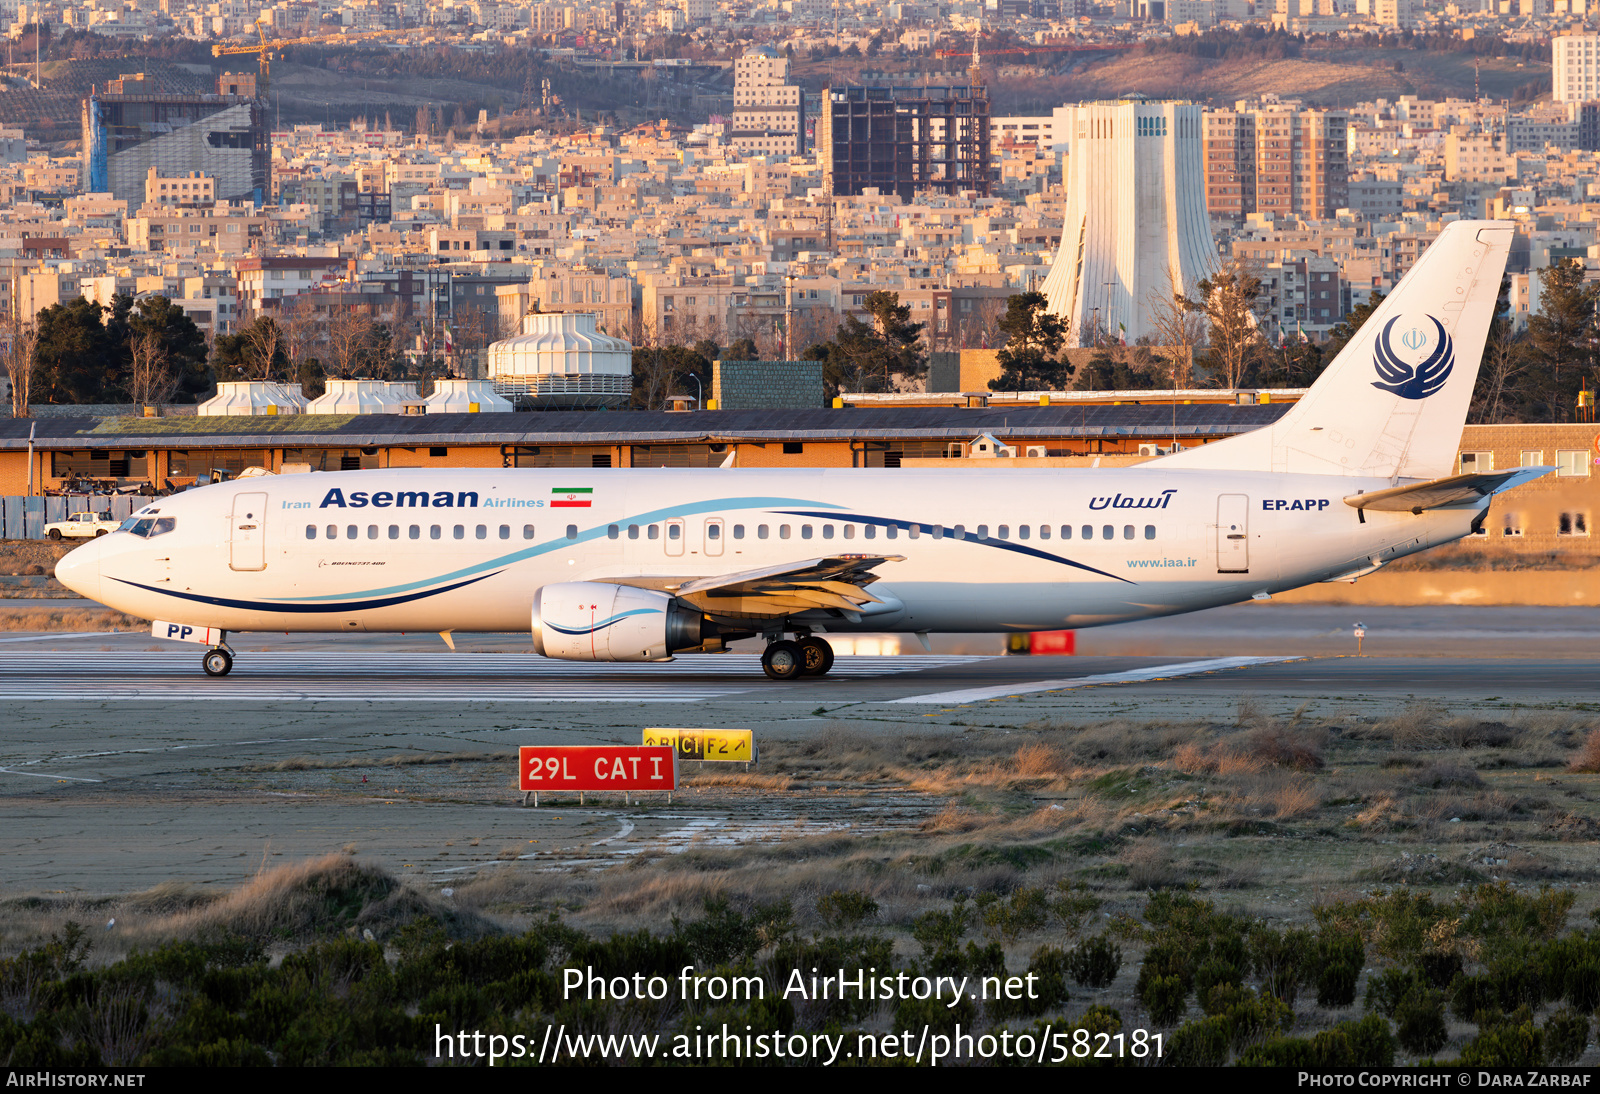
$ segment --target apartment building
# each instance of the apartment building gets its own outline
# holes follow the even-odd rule
[[[1241,221],[1252,213],[1327,219],[1347,204],[1349,166],[1348,143],[1349,115],[1342,111],[1315,110],[1288,103],[1238,103],[1233,110],[1207,110],[1203,118],[1207,210],[1212,216]]]

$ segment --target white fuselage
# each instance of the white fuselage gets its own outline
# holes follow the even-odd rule
[[[535,591],[553,583],[652,577],[690,579],[852,553],[905,556],[876,566],[873,603],[857,616],[817,614],[807,625],[829,631],[997,632],[1087,627],[1224,605],[1356,572],[1468,534],[1483,505],[1414,513],[1358,512],[1344,497],[1394,485],[1389,479],[1170,469],[1155,466],[1089,470],[756,470],[377,470],[256,477],[162,498],[141,512],[174,521],[165,534],[114,533],[70,553],[57,568],[60,579],[78,592],[130,614],[232,631],[512,631],[528,629]]]

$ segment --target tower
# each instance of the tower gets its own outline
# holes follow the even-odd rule
[[[1042,288],[1051,312],[1062,317],[1069,327],[1068,346],[1086,346],[1120,338],[1129,343],[1156,332],[1151,319],[1152,302],[1170,298],[1174,291],[1193,294],[1196,283],[1219,269],[1207,215],[1202,150],[1202,106],[1193,103],[1154,102],[1132,97],[1057,109],[1057,131],[1068,134],[1067,199],[1060,249]]]

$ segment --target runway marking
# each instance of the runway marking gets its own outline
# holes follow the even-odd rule
[[[912,696],[885,701],[894,704],[962,704],[1023,694],[1078,688],[1097,685],[1143,682],[1175,677],[1188,676],[1255,665],[1305,659],[1291,656],[1263,657],[1238,656],[1177,663],[1127,671],[1063,679],[1045,680]]]
[[[0,773],[61,780],[100,783],[104,780],[89,778],[20,771],[5,767],[0,767]]]
[[[130,632],[64,632],[58,633],[53,632],[33,635],[0,639],[0,643],[34,642],[61,639],[71,639],[91,637],[107,638],[125,636]]]
[[[255,702],[699,702],[775,686],[763,676],[757,656],[734,654],[684,656],[667,663],[601,663],[553,661],[529,654],[329,653],[264,652],[239,654],[228,678],[205,678],[191,654],[172,652],[108,651],[86,654],[23,651],[0,653],[0,678],[9,701],[122,701],[133,700]],[[829,677],[839,679],[882,677],[991,659],[971,656],[839,656]],[[778,688],[808,687],[809,680]]]

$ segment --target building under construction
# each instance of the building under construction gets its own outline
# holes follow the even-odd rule
[[[970,190],[983,197],[990,194],[990,112],[985,86],[923,87],[831,87],[826,90],[818,146],[823,153],[827,186],[832,195],[860,195],[869,187],[909,202],[917,191],[932,190],[946,195]]]
[[[145,183],[151,167],[164,177],[182,177],[194,171],[215,180],[216,199],[260,204],[271,197],[271,145],[267,103],[257,95],[254,78],[224,75],[220,94],[160,94],[154,82],[137,75],[111,81],[106,93],[93,93],[83,102],[83,144],[86,159],[85,188],[87,192],[108,193],[129,203],[130,212],[143,204]]]

